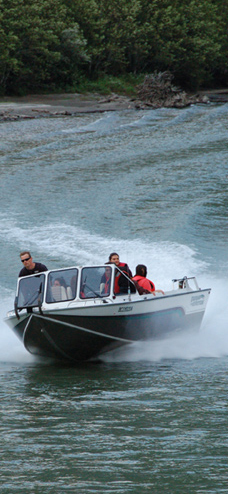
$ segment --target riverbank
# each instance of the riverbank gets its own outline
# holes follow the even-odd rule
[[[29,119],[49,117],[75,116],[82,113],[101,113],[109,111],[115,111],[129,109],[149,109],[157,107],[151,103],[113,93],[108,96],[102,96],[96,93],[84,94],[74,94],[61,94],[39,95],[30,95],[22,97],[5,97],[0,99],[0,121],[11,121],[25,119]],[[198,104],[214,102],[221,102],[223,103],[228,101],[228,90],[221,90],[201,91],[194,95],[186,95],[186,104],[180,107],[187,106],[191,104]]]
[[[108,111],[113,111],[127,109],[134,109],[137,107],[137,103],[128,97],[113,94],[109,96],[102,96],[96,93],[86,94],[79,94],[57,94],[43,95],[30,95],[22,97],[5,97],[0,100],[0,121],[7,120],[27,119],[45,117],[72,116],[83,113],[100,113]]]

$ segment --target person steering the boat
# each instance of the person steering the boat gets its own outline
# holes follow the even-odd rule
[[[114,290],[115,294],[122,293],[127,293],[128,291],[129,282],[127,278],[126,278],[123,273],[123,276],[119,270],[123,271],[129,278],[132,278],[132,273],[127,264],[122,262],[120,262],[119,255],[114,252],[109,255],[109,263],[113,263],[120,269],[116,270],[115,279]],[[132,287],[134,288],[132,284],[130,282],[130,291],[132,291]]]
[[[43,264],[38,262],[34,262],[30,252],[28,251],[24,251],[20,253],[20,257],[22,264],[23,262],[23,267],[20,271],[19,273],[19,277],[22,277],[34,274],[41,272],[47,271],[49,269]]]

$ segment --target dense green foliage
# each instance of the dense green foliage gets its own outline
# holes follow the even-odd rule
[[[195,89],[199,87],[220,84],[227,85],[228,81],[227,61],[228,57],[228,2],[223,0],[114,0],[17,0],[0,0],[0,94],[25,94],[29,92],[67,90],[77,91],[84,81],[91,85],[96,80],[139,78],[142,74],[168,70],[174,75],[176,84],[188,89]]]

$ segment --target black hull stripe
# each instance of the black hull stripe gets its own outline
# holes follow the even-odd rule
[[[65,325],[65,326],[80,330],[81,331],[91,333],[97,336],[102,336],[100,337],[105,338],[103,337],[113,340],[119,341],[125,343],[131,343],[135,340],[132,340],[121,338],[115,336],[109,335],[95,331],[79,326],[74,325],[70,323],[67,323],[63,321],[58,321],[57,319],[53,319],[49,317],[48,318],[44,318],[46,317],[40,315],[32,316],[32,317],[36,317],[46,321],[50,321],[61,325]],[[30,318],[26,326],[26,328],[24,332],[24,336],[29,323],[31,319],[32,318]]]

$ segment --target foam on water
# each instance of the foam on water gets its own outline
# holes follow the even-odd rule
[[[140,109],[137,113],[135,110],[128,110],[104,113],[99,119],[95,118],[90,122],[80,126],[78,125],[67,129],[63,129],[62,132],[67,134],[95,132],[105,134],[114,133],[132,128],[138,128],[156,125],[158,128],[169,125],[178,125],[191,120],[198,114],[200,115],[205,109],[194,105],[193,106],[183,109],[181,113],[176,109],[166,109],[162,108],[144,111]]]
[[[15,363],[28,363],[34,361],[34,357],[27,352],[20,341],[17,338],[12,331],[6,324],[4,320],[6,316],[7,311],[13,309],[13,302],[15,294],[12,290],[7,290],[0,286],[1,299],[0,300],[0,363],[3,364],[8,362]]]
[[[219,358],[228,355],[228,318],[227,295],[228,284],[227,280],[213,280],[210,284],[212,290],[200,331],[196,333],[184,333],[172,336],[161,341],[137,342],[130,346],[122,348],[104,356],[102,360],[108,362],[117,362],[160,361],[164,359],[184,359],[189,360],[201,358]],[[204,277],[203,287],[209,287],[209,281]]]
[[[188,246],[172,242],[147,242],[140,239],[128,240],[104,237],[97,235],[93,235],[79,227],[65,223],[60,223],[44,224],[38,228],[34,226],[29,229],[17,226],[16,222],[8,220],[2,221],[3,227],[0,237],[4,237],[4,241],[18,246],[18,252],[26,248],[31,250],[35,260],[40,260],[48,265],[49,269],[73,265],[96,264],[105,263],[108,259],[110,252],[117,251],[123,261],[127,262],[134,273],[135,266],[140,263],[148,266],[148,274],[154,281],[165,289],[171,289],[170,283],[173,278],[198,275],[204,272],[207,268],[207,264],[203,261],[197,258],[198,253]]]
[[[97,119],[96,117],[91,121],[90,122],[80,126],[75,126],[67,129],[63,129],[63,131],[62,132],[67,134],[74,133],[101,132],[99,131],[107,133],[108,131],[115,132],[121,124],[120,116],[119,112],[106,112],[108,113],[103,113],[101,117]]]

